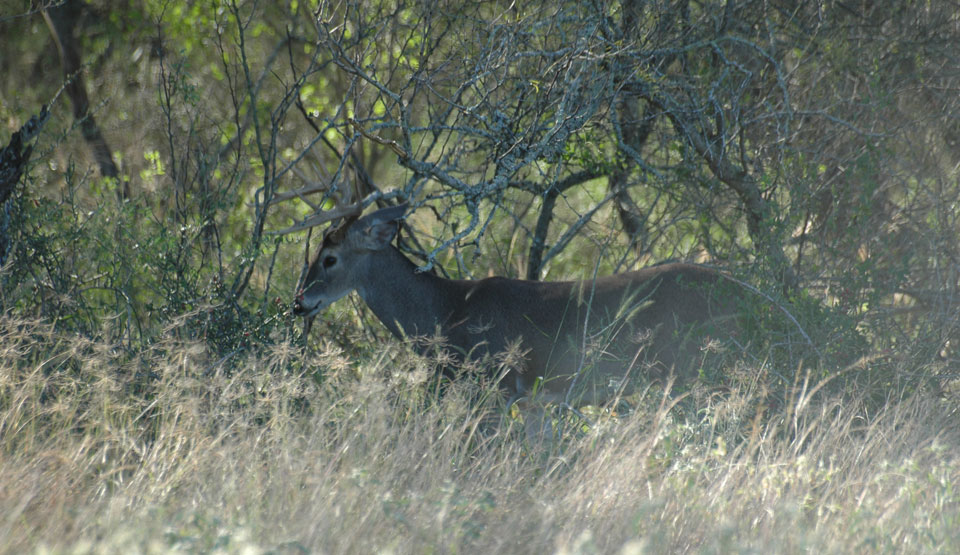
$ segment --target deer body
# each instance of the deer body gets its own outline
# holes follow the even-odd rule
[[[689,264],[669,264],[585,281],[541,282],[496,277],[479,280],[450,280],[417,270],[416,266],[391,244],[406,206],[383,209],[365,217],[348,222],[326,236],[306,276],[294,306],[295,312],[309,318],[353,289],[397,338],[440,335],[459,357],[479,358],[502,353],[517,344],[524,355],[522,367],[512,370],[500,384],[513,401],[534,391],[546,401],[568,400],[577,404],[597,404],[630,389],[631,376],[658,369],[665,372],[694,358],[701,346],[687,337],[691,329],[709,327],[729,313],[710,294],[723,276],[711,270]]]

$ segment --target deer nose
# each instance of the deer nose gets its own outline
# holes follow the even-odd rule
[[[293,306],[293,311],[295,315],[299,315],[307,311],[303,308],[304,292],[302,289],[295,294]]]

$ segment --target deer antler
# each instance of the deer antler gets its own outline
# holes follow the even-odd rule
[[[271,199],[269,204],[275,204],[293,199],[299,199],[309,205],[315,211],[312,215],[296,222],[290,227],[277,231],[269,231],[268,235],[284,235],[306,230],[333,221],[347,217],[358,216],[362,211],[363,201],[354,201],[354,187],[337,188],[311,179],[295,166],[291,166],[291,171],[297,175],[306,185],[296,190],[277,194]],[[320,206],[308,200],[307,196],[318,193],[324,193],[336,199],[337,207],[330,210],[322,210]],[[323,171],[323,166],[316,157],[315,153],[311,152],[317,164],[310,164],[316,173],[323,174],[327,182],[331,181],[330,176]]]
[[[347,217],[359,215],[362,210],[362,202],[357,202],[344,206],[335,208],[330,210],[317,212],[313,215],[298,222],[289,227],[282,230],[267,232],[271,235],[284,235],[309,229],[323,224],[329,222]]]

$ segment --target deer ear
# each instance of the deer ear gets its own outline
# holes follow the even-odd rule
[[[389,245],[398,231],[398,223],[402,218],[407,208],[406,204],[379,210],[360,219],[353,228],[358,232],[357,240],[361,247],[371,250],[381,250]]]

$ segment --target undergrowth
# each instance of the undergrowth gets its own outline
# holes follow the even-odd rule
[[[394,347],[356,364],[334,350],[308,354],[286,342],[223,360],[201,343],[165,338],[136,354],[30,320],[0,320],[0,552],[108,553],[125,552],[434,552],[589,553],[612,552],[957,552],[960,548],[960,440],[955,403],[919,392],[874,409],[855,391],[829,395],[796,388],[785,407],[758,411],[758,395],[743,388],[701,398],[698,411],[679,411],[658,392],[636,399],[632,414],[618,418],[597,414],[592,428],[566,435],[546,453],[526,445],[517,416],[502,417],[498,429],[487,426],[490,416],[467,401],[477,393],[456,385],[437,398],[428,386],[435,362]]]

